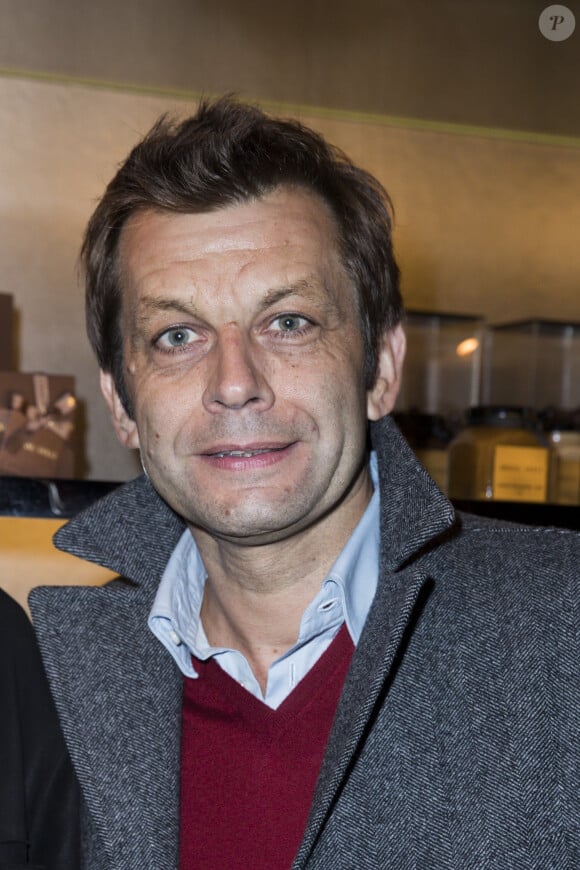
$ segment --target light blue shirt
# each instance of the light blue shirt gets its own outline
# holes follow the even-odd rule
[[[197,546],[189,530],[183,533],[163,573],[148,621],[149,628],[172,655],[185,677],[198,678],[191,655],[201,660],[212,658],[233,678],[256,697],[273,709],[279,707],[328,647],[345,621],[354,646],[358,642],[376,590],[380,548],[378,469],[375,455],[371,454],[370,469],[374,487],[374,493],[361,519],[322,584],[320,591],[307,607],[302,617],[296,643],[271,664],[264,695],[244,655],[239,650],[210,646],[201,622],[200,613],[207,574]]]

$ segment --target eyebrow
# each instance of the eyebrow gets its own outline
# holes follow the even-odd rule
[[[134,345],[139,335],[143,335],[147,328],[150,318],[157,313],[165,311],[178,312],[185,316],[189,317],[195,314],[195,310],[189,305],[175,298],[160,296],[145,295],[136,301],[134,299],[131,306],[132,312],[132,316],[130,332],[131,338],[131,343]]]
[[[146,324],[150,316],[159,312],[169,311],[181,313],[185,316],[199,316],[196,305],[192,302],[185,302],[179,298],[163,296],[145,295],[134,304],[135,321],[137,325]],[[269,289],[259,303],[259,310],[263,311],[289,297],[301,295],[311,299],[317,298],[316,283],[311,277],[304,277],[292,285]]]
[[[147,316],[162,311],[178,311],[184,314],[194,314],[195,306],[186,303],[176,298],[170,297],[145,295],[138,300],[133,307],[138,321],[146,320]]]
[[[263,310],[282,301],[289,296],[300,295],[312,298],[316,295],[315,290],[316,284],[309,276],[298,281],[293,285],[272,289],[267,292],[260,304],[260,308]]]

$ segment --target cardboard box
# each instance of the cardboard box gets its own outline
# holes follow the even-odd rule
[[[13,326],[14,322],[13,299],[12,295],[0,293],[0,370],[11,370],[14,365],[14,341]]]
[[[2,371],[0,375],[0,474],[33,477],[60,478],[73,478],[75,474],[73,439],[76,419],[76,400],[74,396],[74,378],[70,376],[36,373],[32,374]]]

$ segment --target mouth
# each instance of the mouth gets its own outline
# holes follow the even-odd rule
[[[243,445],[217,445],[201,454],[201,458],[211,466],[217,469],[235,471],[255,471],[264,470],[280,462],[292,453],[297,442],[287,442],[289,443]]]
[[[249,450],[228,450],[209,453],[208,455],[218,458],[232,457],[233,458],[248,458],[273,452],[278,452],[285,449],[286,445],[283,447],[267,447]]]

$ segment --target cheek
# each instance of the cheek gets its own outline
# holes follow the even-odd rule
[[[136,409],[137,424],[142,448],[149,456],[161,451],[174,443],[186,421],[190,416],[181,402],[175,401],[168,395],[161,392],[160,394],[150,395],[139,403]]]
[[[349,433],[366,431],[366,395],[358,381],[342,370],[332,373],[326,371],[324,375],[308,378],[303,375],[296,383],[294,391],[286,394],[289,404],[302,413],[308,415],[311,431],[322,433],[327,442],[344,442],[352,437]],[[356,437],[357,443],[359,439],[358,433]]]

